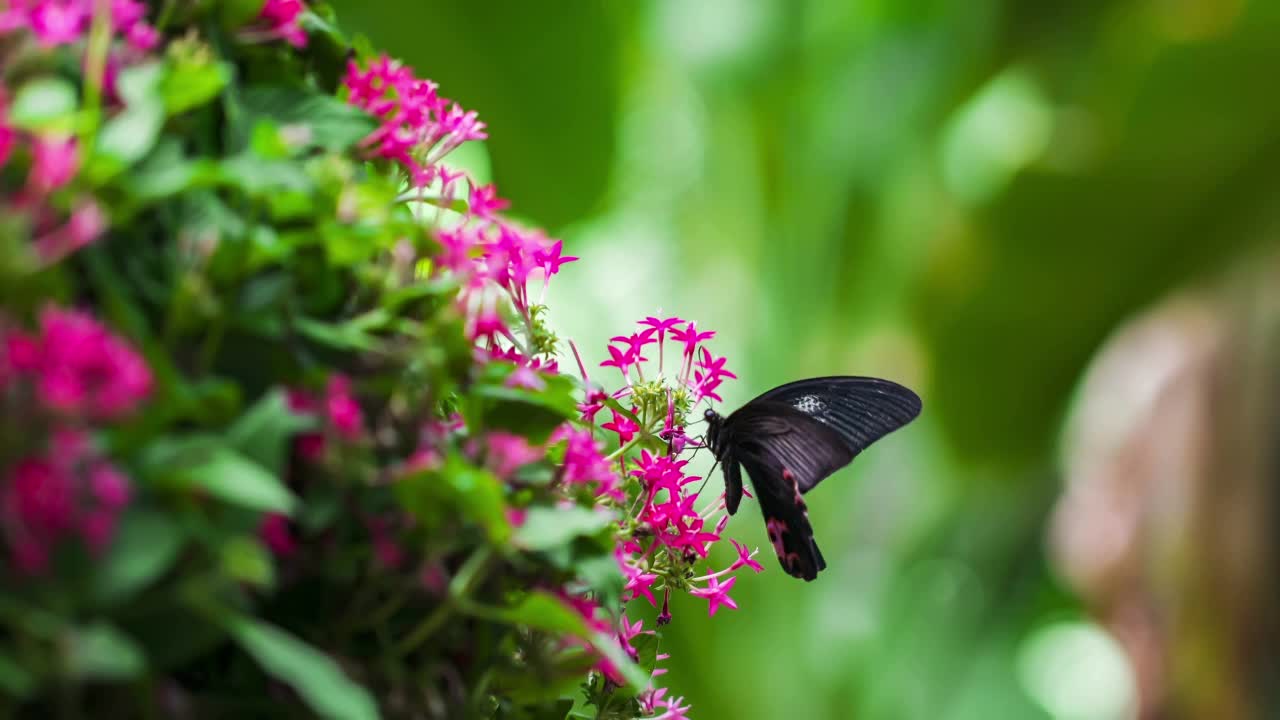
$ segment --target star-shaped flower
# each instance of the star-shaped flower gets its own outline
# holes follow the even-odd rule
[[[704,588],[696,588],[689,591],[692,595],[709,599],[709,616],[713,616],[722,605],[731,609],[737,609],[737,605],[727,593],[736,581],[737,577],[731,577],[722,585],[717,578],[712,577],[708,581],[708,586]]]

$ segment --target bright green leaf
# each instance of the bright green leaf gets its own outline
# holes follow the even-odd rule
[[[202,63],[183,60],[169,63],[167,70],[159,86],[159,92],[165,108],[170,115],[175,115],[204,104],[215,98],[230,81],[233,75],[232,67],[228,63],[218,62]]]
[[[616,519],[612,513],[574,506],[565,508],[535,507],[528,509],[524,522],[515,533],[514,542],[519,546],[536,551],[551,549],[565,544],[578,537],[596,535],[611,525]]]
[[[263,546],[255,538],[242,536],[229,539],[222,544],[220,551],[222,566],[229,576],[239,581],[261,587],[269,586],[274,580],[274,567],[271,557]]]
[[[41,76],[27,82],[18,90],[9,109],[8,118],[9,123],[19,128],[35,131],[60,131],[67,132],[73,129],[74,117],[78,103],[76,88],[71,83],[61,77]]]
[[[241,647],[271,675],[290,685],[319,716],[336,720],[376,720],[379,716],[376,703],[365,689],[349,679],[331,658],[278,627],[254,619],[241,616],[231,616],[227,621],[228,631]]]
[[[561,600],[548,592],[539,590],[529,593],[515,606],[502,611],[501,619],[507,622],[526,626],[548,632],[585,638],[590,632],[582,616]]]

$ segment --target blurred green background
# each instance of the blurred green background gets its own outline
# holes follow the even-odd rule
[[[1209,281],[1276,239],[1280,221],[1280,4],[1270,0],[1143,0],[1049,3],[982,0],[650,0],[646,2],[347,2],[336,2],[343,23],[399,56],[488,123],[492,138],[472,166],[493,178],[519,215],[548,229],[584,260],[558,276],[550,302],[555,323],[597,363],[609,336],[631,331],[631,321],[659,310],[699,320],[742,378],[726,392],[727,409],[780,382],[816,374],[877,374],[917,387],[926,403],[922,420],[876,446],[810,496],[814,526],[831,567],[812,585],[790,579],[767,557],[765,573],[740,580],[734,593],[742,609],[707,620],[703,601],[682,603],[667,634],[668,686],[693,704],[695,718],[1125,718],[1137,713],[1136,671],[1118,644],[1061,578],[1048,547],[1050,516],[1064,485],[1059,438],[1086,367],[1115,328],[1176,290]],[[730,535],[769,549],[757,512],[749,507],[730,523]]]

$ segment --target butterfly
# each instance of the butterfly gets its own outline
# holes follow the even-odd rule
[[[742,468],[746,470],[763,513],[766,530],[785,572],[811,582],[826,565],[815,540],[802,496],[880,438],[917,418],[923,405],[916,392],[891,381],[869,377],[835,376],[802,380],[779,386],[753,399],[726,418],[711,409],[705,411],[707,443],[722,469],[725,485],[725,505],[730,516],[736,513],[743,495]]]

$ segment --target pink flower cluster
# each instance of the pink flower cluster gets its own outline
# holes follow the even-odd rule
[[[304,48],[307,43],[307,36],[301,25],[301,18],[306,10],[306,4],[300,0],[266,0],[259,14],[259,18],[269,26],[269,33],[273,36],[284,40],[296,48]]]
[[[55,134],[26,134],[11,125],[8,119],[8,102],[4,90],[0,87],[0,168],[4,167],[18,146],[29,150],[31,160],[25,191],[17,200],[16,209],[27,209],[32,213],[37,254],[46,262],[54,262],[96,240],[108,227],[108,218],[96,199],[86,195],[76,200],[69,216],[64,220],[51,208],[41,201],[51,193],[70,184],[80,167],[80,150],[75,137]]]
[[[328,438],[335,438],[348,442],[358,441],[364,435],[364,424],[363,413],[352,392],[350,380],[343,375],[335,374],[328,379],[323,395],[318,396],[299,389],[290,389],[287,398],[289,407],[293,412],[318,418],[322,426],[319,430],[300,434],[295,440],[299,455],[310,461],[318,461],[322,459],[328,445]]]
[[[0,34],[28,29],[42,47],[49,48],[77,43],[86,37],[93,22],[95,7],[98,3],[93,0],[9,0],[6,8],[0,11]],[[147,8],[145,4],[136,0],[110,0],[105,4],[108,14],[107,20],[114,34],[124,37],[129,46],[140,51],[149,51],[158,44],[159,36],[155,28],[145,22]]]
[[[31,333],[0,326],[0,406],[7,406],[9,417],[24,417],[31,423],[27,438],[42,438],[42,428],[52,427],[45,452],[23,456],[0,473],[0,530],[19,569],[32,574],[45,568],[55,544],[67,535],[79,535],[92,551],[101,551],[112,539],[119,512],[129,503],[130,480],[92,449],[85,427],[97,423],[119,420],[136,411],[151,392],[151,373],[142,357],[88,314],[49,306],[39,315],[39,332]]]
[[[649,361],[642,354],[647,346],[657,345],[659,362],[658,373],[663,373],[665,342],[667,334],[682,347],[680,368],[677,378],[678,383],[692,391],[692,401],[696,404],[704,399],[723,400],[715,391],[726,378],[737,378],[735,374],[725,369],[725,358],[715,358],[702,343],[716,336],[714,331],[699,331],[694,321],[685,321],[677,317],[665,318],[647,317],[637,323],[646,328],[630,335],[613,337],[608,347],[609,359],[602,362],[601,367],[617,367],[628,385],[645,380],[642,363]]]
[[[344,81],[350,103],[365,110],[382,123],[364,142],[374,156],[396,161],[407,171],[415,186],[424,187],[438,180],[448,187],[458,178],[439,165],[440,160],[463,142],[487,138],[483,123],[478,121],[475,111],[467,111],[437,93],[438,86],[431,81],[416,78],[411,69],[383,54],[363,69],[354,61],[350,61]],[[494,206],[491,198],[487,206]]]
[[[714,356],[704,343],[714,337],[714,332],[698,330],[695,323],[677,318],[647,317],[639,322],[643,329],[630,335],[613,337],[608,348],[611,357],[600,365],[619,369],[627,385],[612,394],[616,400],[634,396],[646,382],[665,382],[663,358],[667,336],[680,345],[680,364],[674,379],[676,387],[666,387],[666,412],[658,436],[668,442],[665,454],[656,454],[644,449],[629,465],[628,475],[638,481],[644,498],[632,520],[644,532],[624,542],[616,554],[625,578],[624,601],[642,597],[657,607],[653,586],[670,568],[683,568],[709,556],[710,548],[721,539],[727,521],[722,496],[698,509],[699,493],[690,488],[703,478],[686,474],[687,461],[678,458],[686,448],[698,446],[686,436],[683,419],[676,411],[676,392],[686,390],[692,406],[704,400],[721,400],[716,391],[725,379],[737,377],[726,368],[726,358]],[[737,578],[720,579],[744,566],[759,572],[763,569],[746,547],[731,541],[739,557],[729,568],[693,579],[707,585],[692,588],[691,594],[707,599],[712,616],[720,607],[737,608],[729,593]],[[612,419],[599,427],[616,435],[619,445],[624,446],[644,430],[636,420],[643,408],[633,405],[631,415],[612,410]],[[650,346],[657,345],[657,379],[646,381],[644,363],[651,362],[643,353]],[[607,396],[599,394],[587,402],[583,417],[589,421],[603,406]],[[659,623],[670,618],[665,597]]]
[[[384,55],[363,66],[350,61],[344,81],[350,103],[377,117],[380,126],[362,142],[372,156],[392,161],[401,167],[418,193],[437,183],[439,196],[433,200],[441,207],[452,207],[460,182],[465,177],[469,190],[466,213],[460,222],[435,228],[440,250],[432,260],[437,273],[449,273],[462,284],[458,302],[466,317],[466,333],[478,348],[477,360],[507,360],[518,366],[507,384],[539,390],[544,384],[538,372],[554,373],[558,370],[546,347],[536,347],[537,324],[534,308],[544,298],[550,279],[563,265],[578,259],[563,254],[563,243],[538,231],[522,228],[498,214],[509,206],[493,185],[479,185],[461,172],[450,169],[441,161],[463,142],[486,139],[485,127],[474,111],[467,111],[439,94],[436,83],[416,77],[411,69]],[[541,275],[543,289],[536,303],[529,298],[528,281]],[[523,323],[523,337],[510,323],[517,319]]]
[[[0,331],[0,394],[30,388],[42,408],[62,420],[106,421],[119,419],[134,411],[149,394],[152,386],[152,376],[144,360],[131,347],[86,313],[49,306],[41,313],[39,334],[30,334],[15,330]]]
[[[74,430],[54,431],[47,453],[19,459],[5,474],[3,488],[0,492],[0,530],[7,542],[14,566],[23,573],[34,574],[47,569],[52,551],[62,539],[78,536],[93,553],[100,553],[108,547],[114,535],[119,515],[130,501],[131,485],[129,479],[111,464],[93,451],[86,435]]]

